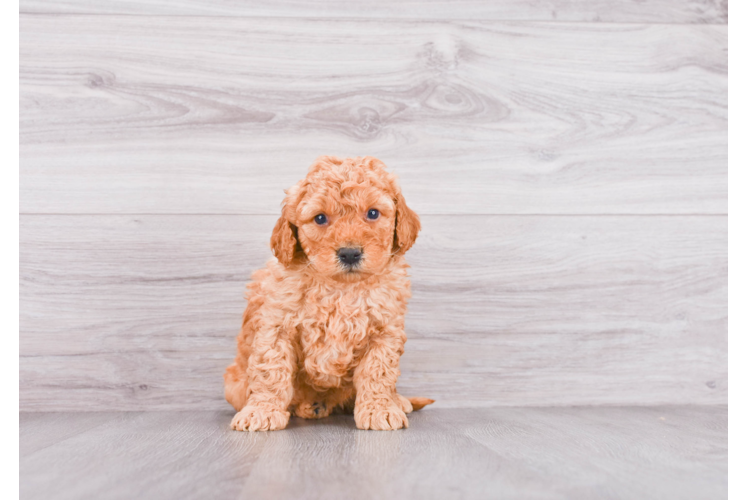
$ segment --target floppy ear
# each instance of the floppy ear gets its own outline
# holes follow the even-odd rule
[[[270,242],[271,249],[276,257],[284,266],[288,267],[293,260],[298,245],[297,236],[297,230],[296,226],[290,223],[284,213],[278,220],[273,230]]]
[[[421,227],[418,215],[406,205],[405,200],[399,189],[395,200],[396,208],[396,213],[395,232],[393,244],[393,250],[395,254],[401,255],[411,248],[416,239]]]
[[[288,267],[299,253],[303,255],[303,250],[298,240],[298,235],[297,226],[290,221],[294,219],[293,215],[300,200],[304,196],[305,190],[305,181],[301,181],[287,190],[285,198],[282,203],[281,216],[278,220],[274,228],[271,236],[270,245],[273,252],[276,257],[284,266]]]

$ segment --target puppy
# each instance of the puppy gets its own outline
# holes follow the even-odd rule
[[[287,191],[270,243],[275,259],[253,274],[247,289],[248,304],[243,316],[243,326],[237,338],[238,354],[224,374],[226,399],[238,412],[231,422],[232,429],[244,431],[278,430],[286,427],[291,414],[310,419],[325,418],[333,412],[352,412],[358,429],[393,430],[408,427],[407,413],[434,402],[428,398],[404,398],[395,389],[405,342],[404,318],[411,293],[404,254],[414,243],[420,229],[420,219],[406,204],[396,180],[381,161],[371,157],[341,159],[325,155],[314,162],[305,178]]]

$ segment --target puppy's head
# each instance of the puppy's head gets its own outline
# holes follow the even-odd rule
[[[307,177],[288,190],[283,204],[282,213],[271,236],[271,246],[277,259],[287,267],[297,264],[309,265],[316,272],[340,281],[357,281],[382,271],[392,258],[404,254],[414,243],[420,228],[419,218],[406,204],[395,177],[386,171],[383,162],[371,157],[339,159],[335,157],[324,156],[317,159],[310,169]]]

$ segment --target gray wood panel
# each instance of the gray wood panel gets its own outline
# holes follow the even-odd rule
[[[610,213],[619,214],[726,213],[727,173],[727,25],[618,25],[614,24],[384,21],[259,18],[22,15],[20,26],[20,98],[21,212],[26,213],[275,213],[283,190],[298,180],[317,154],[377,155],[398,172],[412,207],[424,214]]]
[[[22,499],[198,498],[295,499],[442,498],[627,499],[672,498],[713,500],[727,498],[727,408],[723,406],[691,407],[620,407],[449,409],[431,407],[410,416],[410,429],[392,432],[357,431],[351,416],[339,416],[317,421],[291,420],[288,430],[269,433],[241,433],[228,430],[232,412],[175,412],[78,414],[20,414],[20,486]],[[31,442],[49,444],[44,448],[28,447]]]
[[[409,334],[400,386],[405,395],[433,397],[444,407],[512,405],[530,405],[727,403],[727,220],[722,216],[424,216],[421,236],[410,254],[414,293],[407,320]],[[221,409],[227,406],[222,397],[222,371],[233,357],[244,304],[243,285],[250,273],[271,257],[267,244],[275,216],[55,216],[27,215],[21,217],[21,270],[20,405],[23,410],[192,409]]]
[[[333,0],[302,2],[291,0],[256,0],[239,2],[228,0],[167,0],[157,2],[142,0],[20,0],[20,12],[37,13],[162,15],[188,15],[294,17],[371,18],[410,18],[423,20],[450,19],[623,22],[682,23],[728,23],[728,0],[651,0],[644,2],[633,0],[548,0],[541,2],[522,0],[408,0],[380,0],[376,2]]]

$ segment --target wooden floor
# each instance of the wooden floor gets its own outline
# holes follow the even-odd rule
[[[21,499],[137,498],[142,499],[367,499],[510,498],[521,499],[693,499],[716,500],[727,497],[727,409],[723,406],[667,407],[605,407],[440,409],[433,406],[411,416],[409,430],[391,432],[357,431],[351,416],[338,416],[318,421],[292,420],[287,430],[268,433],[241,433],[229,430],[231,411],[84,413],[21,413],[20,466]]]

